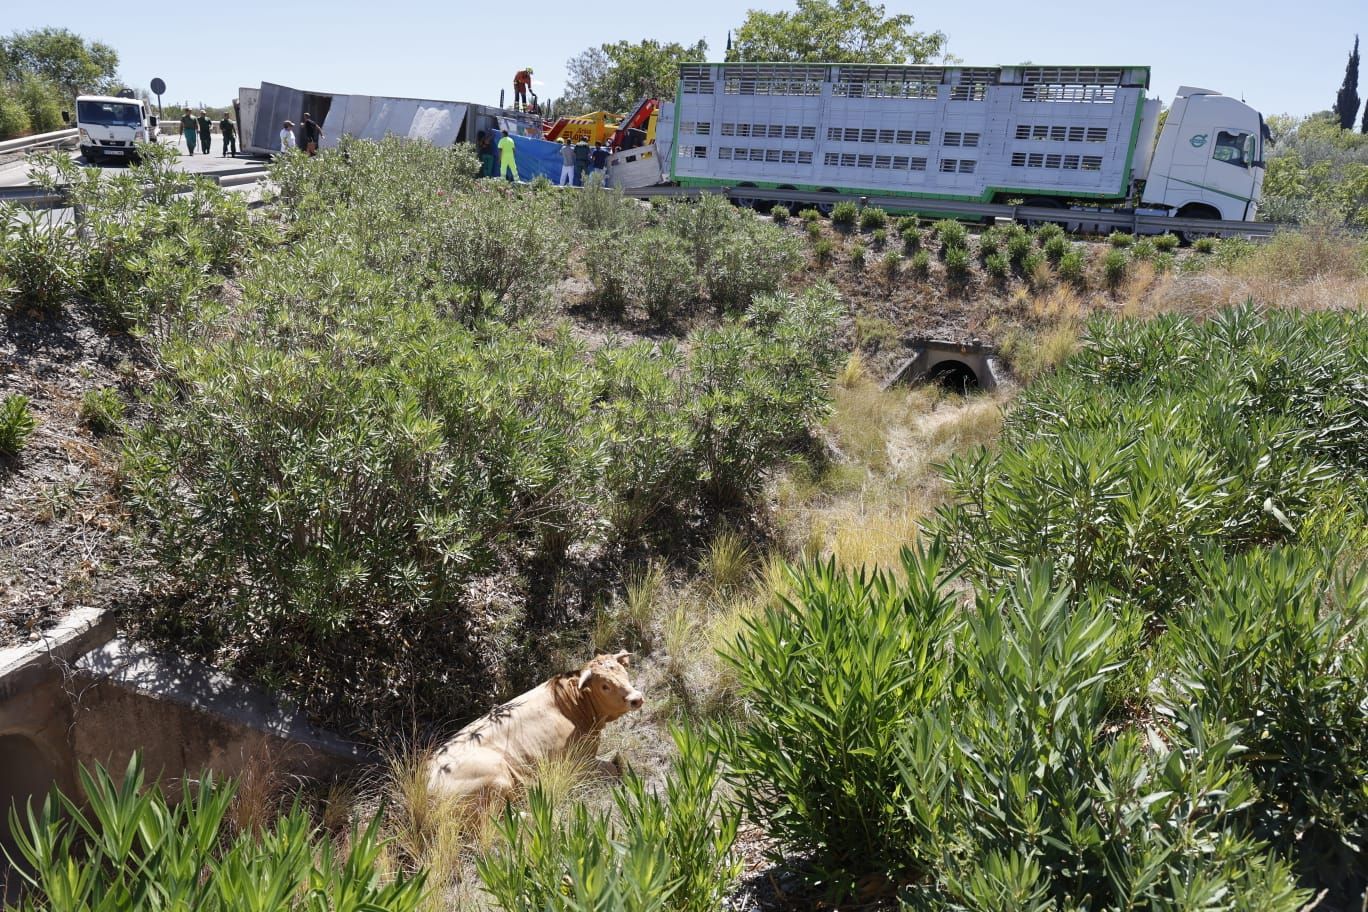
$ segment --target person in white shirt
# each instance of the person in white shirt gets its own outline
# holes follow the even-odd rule
[[[280,132],[280,147],[282,152],[287,152],[295,149],[297,146],[293,122],[286,120]]]
[[[559,183],[562,186],[569,186],[574,184],[574,151],[568,139],[563,139],[561,151],[562,161],[562,166]]]

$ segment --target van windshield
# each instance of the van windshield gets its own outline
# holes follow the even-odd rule
[[[141,110],[139,105],[94,101],[78,101],[78,122],[95,125],[136,127],[141,126]]]

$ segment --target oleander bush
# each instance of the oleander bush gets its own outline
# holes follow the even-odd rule
[[[1261,316],[1252,305],[1229,310],[1204,323],[1172,314],[1144,322],[1099,316],[1088,324],[1088,343],[1055,374],[1031,386],[1008,415],[1000,450],[955,456],[947,467],[954,502],[942,512],[939,528],[978,578],[990,582],[1046,554],[1079,592],[1099,589],[1161,615],[1187,605],[1193,587],[1195,558],[1213,537],[1236,549],[1304,539],[1344,543],[1344,535],[1327,534],[1314,517],[1343,514],[1345,532],[1362,528],[1368,460],[1368,402],[1347,392],[1360,386],[1368,345],[1368,326],[1362,313],[1301,314],[1273,311]]]
[[[22,883],[15,912],[101,912],[155,908],[223,912],[251,909],[261,912],[417,912],[424,898],[423,876],[382,876],[379,864],[383,850],[378,816],[363,827],[353,827],[346,849],[339,849],[298,804],[262,828],[233,831],[228,820],[238,784],[231,780],[220,782],[207,772],[185,785],[181,800],[171,800],[158,784],[148,785],[137,753],[119,781],[102,767],[80,768],[81,797],[55,792],[39,806],[8,810],[17,850],[9,876]]]
[[[843,201],[833,205],[830,217],[832,224],[848,230],[856,225],[859,215],[859,211],[855,203],[850,201]]]
[[[530,791],[526,815],[510,806],[498,823],[504,844],[477,859],[479,875],[492,898],[504,912],[595,912],[612,909],[627,912],[710,912],[719,908],[741,869],[732,851],[740,819],[739,808],[723,796],[718,755],[701,739],[679,728],[672,732],[678,753],[667,775],[663,792],[648,788],[640,778],[629,773],[613,793],[617,819],[595,814],[581,803],[560,820],[539,786]]]
[[[1056,269],[1059,279],[1081,289],[1086,285],[1086,267],[1083,253],[1075,249],[1063,254],[1056,265]]]
[[[1133,235],[1129,233],[1117,230],[1108,235],[1107,239],[1110,245],[1115,248],[1125,248],[1129,247],[1134,243],[1135,239]]]
[[[500,677],[502,656],[520,624],[540,624],[538,616],[471,616],[465,585],[520,557],[560,561],[572,545],[610,542],[678,525],[668,520],[751,501],[769,467],[800,442],[825,409],[835,358],[833,296],[827,291],[757,300],[739,320],[695,333],[684,348],[643,343],[588,350],[565,333],[541,342],[522,327],[487,324],[477,333],[450,317],[443,303],[419,299],[389,274],[359,271],[346,244],[319,239],[264,258],[243,286],[240,306],[216,324],[213,340],[164,346],[163,357],[176,382],[160,384],[148,398],[151,418],[126,438],[126,501],[139,517],[172,597],[144,618],[149,629],[218,655],[231,652],[240,668],[282,689],[324,718],[340,714],[382,727],[395,699],[427,712],[484,701]],[[327,289],[310,282],[315,273],[334,277]]]
[[[861,229],[867,231],[886,228],[889,220],[886,211],[877,207],[865,207],[860,212],[859,221]]]
[[[784,596],[747,623],[726,654],[740,684],[748,712],[721,740],[741,802],[776,843],[776,855],[803,857],[807,877],[834,902],[898,893],[906,906],[920,909],[1187,908],[1219,895],[1226,908],[1295,910],[1311,893],[1297,888],[1290,868],[1247,827],[1247,811],[1260,793],[1241,760],[1243,728],[1187,710],[1176,718],[1118,726],[1109,713],[1108,687],[1124,674],[1131,641],[1103,598],[1055,586],[1049,565],[1034,564],[1002,588],[980,589],[972,607],[958,609],[945,553],[936,551],[904,552],[900,572],[839,569],[831,562],[794,571]],[[1190,729],[1197,747],[1180,743]]]
[[[1155,249],[1162,253],[1170,253],[1177,249],[1180,244],[1180,240],[1178,236],[1171,233],[1166,233],[1155,236],[1153,239]]]
[[[1102,258],[1103,279],[1108,288],[1115,289],[1124,281],[1128,273],[1129,261],[1124,249],[1115,248],[1108,251]]]
[[[790,212],[788,208],[781,204],[773,206],[770,213],[773,220],[776,224],[783,224],[787,222],[790,216]]]
[[[931,227],[931,232],[941,243],[943,256],[953,249],[962,248],[967,248],[968,238],[968,231],[963,223],[953,219],[944,219],[935,222]]]

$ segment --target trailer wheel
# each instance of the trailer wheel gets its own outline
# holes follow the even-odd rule
[[[829,217],[834,207],[833,203],[817,203],[812,205],[821,213],[823,217]],[[841,192],[834,188],[829,187],[822,188],[817,192],[826,193],[836,193]]]
[[[1022,204],[1027,207],[1031,207],[1064,210],[1062,203],[1058,199],[1052,198],[1029,198]],[[1023,219],[1024,223],[1029,226],[1034,226],[1044,224],[1055,224],[1068,231],[1070,227],[1066,219]]]
[[[1220,220],[1221,216],[1220,212],[1210,205],[1201,203],[1189,203],[1178,210],[1176,217],[1181,218]],[[1219,233],[1214,231],[1189,230],[1175,233],[1179,239],[1182,246],[1190,246],[1193,241],[1206,237],[1220,237]]]
[[[744,182],[736,185],[736,187],[730,195],[731,200],[737,207],[756,209],[760,202],[753,197],[742,195],[746,188],[757,189],[756,184],[748,182]]]

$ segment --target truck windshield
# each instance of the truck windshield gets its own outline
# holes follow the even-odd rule
[[[141,111],[139,105],[94,101],[78,101],[78,122],[95,125],[136,127],[141,126]]]

